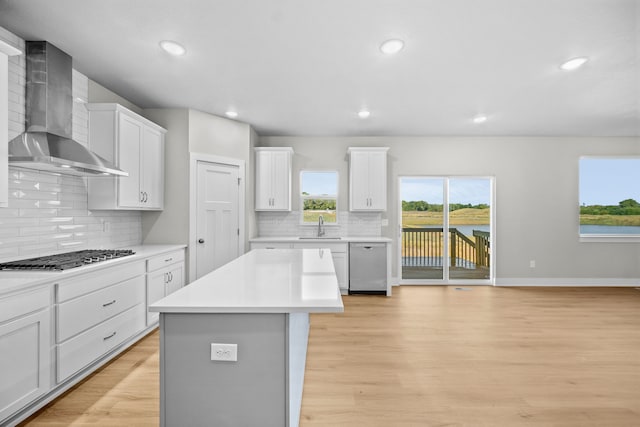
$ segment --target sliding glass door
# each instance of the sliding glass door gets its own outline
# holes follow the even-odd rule
[[[401,278],[403,283],[456,283],[463,282],[483,284],[488,283],[492,280],[492,260],[491,255],[493,179],[486,177],[401,177],[399,181],[399,193],[402,213],[399,226]]]

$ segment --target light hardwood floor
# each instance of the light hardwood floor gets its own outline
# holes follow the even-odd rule
[[[467,291],[449,287],[395,287],[393,297],[363,296],[344,297],[345,314],[313,314],[300,427],[338,426],[640,426],[640,291],[632,288],[512,288],[466,287]],[[98,426],[149,426],[158,424],[158,336],[157,331],[24,424],[31,426],[93,425]]]

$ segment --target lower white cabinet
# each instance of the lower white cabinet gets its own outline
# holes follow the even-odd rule
[[[38,289],[19,293],[0,298],[0,421],[25,406],[44,394],[50,389],[51,337],[50,285]]]
[[[310,242],[306,241],[293,243],[287,242],[251,242],[251,249],[304,249],[327,248],[331,250],[335,270],[341,293],[348,293],[348,279],[349,275],[348,270],[348,243],[324,242]]]
[[[159,313],[148,311],[148,306],[162,298],[174,292],[184,286],[184,251],[183,249],[169,253],[157,256],[152,258],[147,261],[147,304],[146,324],[148,326],[158,321]]]
[[[63,381],[78,371],[114,348],[144,328],[144,303],[141,302],[135,306],[62,343],[57,346],[57,382]]]
[[[184,248],[177,249],[173,246],[158,254],[155,250],[145,257],[76,272],[72,270],[55,280],[23,290],[10,291],[0,295],[0,426],[13,426],[20,422],[133,343],[154,326],[148,326],[147,308],[150,301],[171,293],[184,285]]]
[[[145,290],[144,261],[138,261],[118,267],[107,268],[98,273],[84,274],[57,284],[56,301],[56,383],[62,382],[145,328]]]

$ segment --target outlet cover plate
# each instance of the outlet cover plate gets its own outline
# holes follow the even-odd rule
[[[214,361],[237,362],[237,344],[211,343],[211,360]]]

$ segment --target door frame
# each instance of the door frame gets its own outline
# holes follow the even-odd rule
[[[397,231],[396,233],[397,245],[396,257],[398,269],[398,284],[403,285],[495,285],[495,278],[497,253],[496,246],[496,177],[488,175],[415,175],[398,175],[396,188],[397,192]],[[491,202],[490,211],[491,258],[490,269],[490,279],[484,279],[467,280],[459,279],[449,279],[447,263],[443,261],[443,279],[402,279],[402,210],[401,189],[401,180],[404,178],[431,178],[444,180],[443,190],[444,202],[445,206],[448,206],[449,179],[489,179],[491,184],[490,189],[491,192],[490,197]],[[449,215],[443,215],[443,229],[448,230],[449,226]],[[444,241],[444,246],[443,251],[447,255],[449,239],[447,237]]]
[[[245,240],[245,204],[246,182],[246,163],[244,160],[214,155],[199,153],[190,153],[189,184],[189,241],[187,246],[188,264],[188,278],[187,283],[191,283],[191,278],[196,278],[196,257],[195,255],[197,235],[197,166],[198,162],[217,164],[235,167],[238,167],[238,174],[241,181],[239,187],[238,212],[238,225],[239,229],[238,248],[238,254],[244,254]]]

